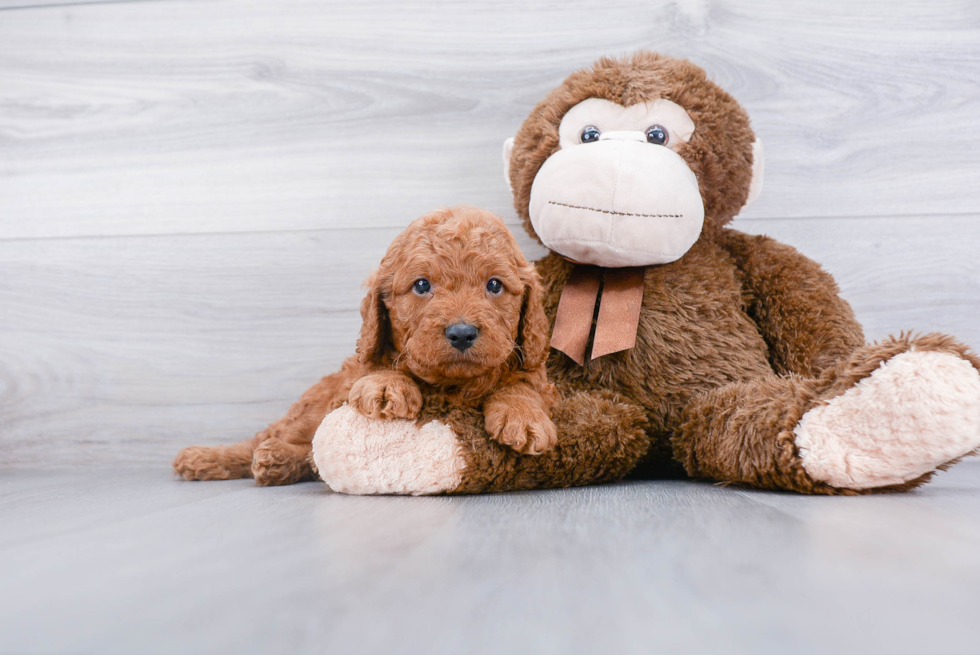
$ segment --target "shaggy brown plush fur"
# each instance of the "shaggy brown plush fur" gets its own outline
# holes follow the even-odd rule
[[[635,348],[578,365],[562,352],[552,351],[548,371],[559,386],[616,391],[647,414],[650,449],[634,475],[663,475],[679,463],[688,475],[758,487],[787,489],[808,493],[854,493],[812,480],[803,469],[794,445],[793,429],[807,410],[853,387],[888,358],[912,349],[935,350],[963,356],[977,367],[979,361],[950,337],[894,338],[879,345],[865,346],[862,330],[831,276],[792,248],[763,236],[749,236],[724,227],[746,201],[751,178],[753,133],[746,114],[732,97],[706,78],[703,70],[688,62],[643,52],[624,59],[602,59],[591,68],[572,74],[534,109],[516,135],[509,170],[516,209],[531,236],[535,236],[529,217],[530,188],[540,167],[559,147],[558,128],[564,113],[587,98],[602,98],[625,106],[662,97],[683,106],[696,124],[694,135],[679,153],[697,176],[705,207],[705,225],[700,239],[679,261],[646,268],[645,291]],[[553,322],[561,292],[574,266],[554,253],[537,262],[543,281],[545,310]],[[927,480],[927,476],[884,490],[909,489]]]
[[[478,408],[443,402],[445,397],[432,396],[420,415],[420,423],[436,419],[451,427],[459,440],[465,463],[462,483],[452,493],[479,493],[579,486],[623,479],[645,453],[649,444],[645,430],[646,421],[642,410],[614,393],[606,391],[581,392],[565,386],[561,394],[562,400],[553,408],[552,417],[558,429],[558,441],[554,448],[538,456],[521,455],[514,450],[488,438],[482,427]]]
[[[769,376],[758,380],[727,385],[698,396],[685,408],[675,441],[677,451],[691,475],[740,483],[752,487],[789,489],[806,493],[847,494],[909,490],[926,482],[933,476],[932,472],[903,484],[868,490],[839,489],[810,479],[800,465],[794,444],[794,429],[806,411],[845,393],[891,358],[908,351],[950,353],[962,357],[980,371],[980,358],[950,337],[939,334],[916,336],[904,334],[899,337],[859,348],[815,378]],[[734,439],[718,438],[730,434]]]

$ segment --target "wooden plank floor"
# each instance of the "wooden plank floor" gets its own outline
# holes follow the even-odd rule
[[[352,352],[360,287],[393,236],[413,218],[441,204],[472,203],[502,214],[530,258],[543,252],[520,230],[501,171],[500,150],[538,99],[571,71],[599,57],[645,48],[690,58],[744,103],[766,148],[766,190],[734,227],[789,242],[833,272],[872,340],[905,329],[946,331],[980,347],[980,5],[973,0],[824,0],[503,0],[496,2],[240,0],[0,0],[0,653],[334,652],[339,653],[980,653],[980,462],[967,461],[912,494],[863,498],[808,498],[682,482],[644,482],[585,489],[467,498],[357,498],[331,494],[321,483],[261,490],[248,481],[192,485],[173,479],[167,465],[179,446],[240,440],[278,417],[306,387]]]
[[[969,462],[941,476],[933,485],[909,494],[851,498],[816,498],[724,488],[693,482],[641,482],[580,489],[462,498],[351,497],[332,493],[316,482],[275,489],[256,488],[250,481],[190,483],[170,479],[165,471],[16,472],[3,476],[0,489],[0,653],[446,653],[706,653],[963,654],[980,652],[980,569],[980,462]]]

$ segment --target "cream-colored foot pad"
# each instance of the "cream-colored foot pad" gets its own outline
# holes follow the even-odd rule
[[[948,353],[912,351],[895,356],[845,393],[806,413],[795,429],[796,443],[805,470],[813,478],[841,488],[864,489],[898,484],[914,479],[980,447],[980,373],[966,360]]]
[[[313,458],[321,477],[333,491],[356,495],[391,494],[424,495],[451,491],[460,485],[464,460],[455,434],[449,426],[433,421],[419,427],[414,421],[370,419],[345,405],[327,415],[315,434],[313,442]]]

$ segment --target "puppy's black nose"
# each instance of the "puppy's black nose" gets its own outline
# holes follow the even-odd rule
[[[445,331],[445,335],[453,347],[463,352],[472,346],[479,334],[479,330],[476,326],[462,322],[448,326]]]

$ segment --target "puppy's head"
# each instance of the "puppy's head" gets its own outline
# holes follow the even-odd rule
[[[361,307],[363,324],[357,350],[362,362],[403,369],[432,384],[453,384],[507,368],[531,370],[543,366],[548,352],[548,323],[541,304],[541,286],[535,268],[525,260],[514,239],[501,220],[489,212],[470,207],[437,210],[418,219],[393,241],[379,267],[368,281],[370,290]]]

